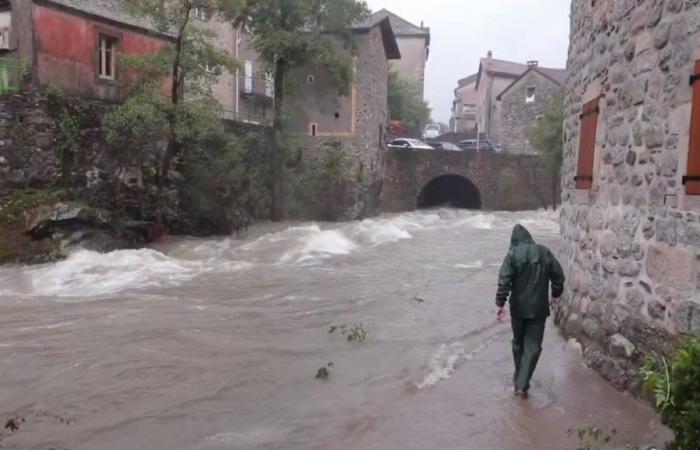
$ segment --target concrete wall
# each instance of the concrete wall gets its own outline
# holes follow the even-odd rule
[[[557,84],[536,71],[530,71],[501,97],[501,111],[503,120],[501,134],[501,143],[505,151],[512,153],[534,154],[539,152],[530,146],[529,137],[530,131],[537,121],[544,113],[544,109],[555,95],[560,91],[561,87]],[[527,92],[530,87],[535,87],[535,102],[526,103]]]
[[[424,92],[425,76],[427,51],[425,36],[404,36],[398,35],[397,40],[401,54],[401,59],[392,61],[391,68],[399,72],[407,81],[414,82],[423,96]]]
[[[488,210],[525,210],[542,208],[552,204],[553,189],[557,181],[544,171],[540,156],[512,155],[488,152],[424,151],[414,151],[402,149],[390,149],[385,162],[386,172],[381,198],[381,207],[383,212],[394,212],[411,211],[415,209],[422,189],[431,181],[440,176],[447,175],[459,175],[468,179],[478,188],[481,196],[482,208]]]
[[[688,150],[692,91],[688,82],[695,60],[700,59],[700,7],[697,2],[674,0],[618,0],[597,2],[595,11],[589,2],[573,2],[571,16],[570,73],[567,85],[564,158],[562,183],[564,204],[562,212],[563,259],[569,279],[564,306],[558,317],[564,329],[582,340],[587,358],[618,386],[633,388],[637,386],[631,366],[649,352],[662,348],[682,333],[700,333],[700,275],[700,201],[696,196],[687,196],[680,180],[685,173]],[[574,180],[579,149],[580,119],[582,104],[598,96],[600,104],[592,190],[576,190]]]

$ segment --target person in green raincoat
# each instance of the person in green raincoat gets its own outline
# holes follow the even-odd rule
[[[504,304],[509,300],[513,335],[512,348],[515,366],[514,385],[516,396],[527,397],[531,378],[538,362],[541,352],[546,320],[550,314],[549,293],[551,282],[551,296],[556,299],[562,295],[565,279],[561,266],[550,250],[546,247],[535,243],[530,233],[523,226],[518,224],[513,229],[510,248],[500,269],[496,299],[497,317],[501,321],[505,316]]]

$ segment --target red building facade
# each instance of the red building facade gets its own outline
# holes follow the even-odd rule
[[[150,27],[143,20],[131,18],[118,10],[118,3],[113,5],[114,11],[104,7],[111,2],[94,2],[90,0],[34,0],[30,8],[24,11],[32,25],[33,33],[18,33],[18,45],[25,55],[31,57],[33,83],[39,86],[56,86],[71,94],[107,101],[119,101],[124,99],[127,76],[127,72],[120,61],[119,55],[134,55],[152,53],[173,42],[173,38]],[[168,80],[163,89],[168,90],[170,84]],[[29,43],[23,43],[22,39],[32,39]]]

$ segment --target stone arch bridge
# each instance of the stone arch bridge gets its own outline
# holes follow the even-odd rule
[[[552,177],[546,170],[541,156],[483,152],[430,150],[388,149],[385,161],[385,176],[380,200],[382,212],[410,211],[422,207],[449,206],[472,209],[499,210],[524,210],[551,207],[556,197],[558,203],[559,180]]]

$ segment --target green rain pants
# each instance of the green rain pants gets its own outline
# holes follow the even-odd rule
[[[513,333],[512,347],[515,366],[514,384],[516,391],[528,392],[530,386],[530,381],[538,362],[542,349],[542,344],[545,330],[546,318],[531,319],[524,319],[512,317],[511,322]]]

